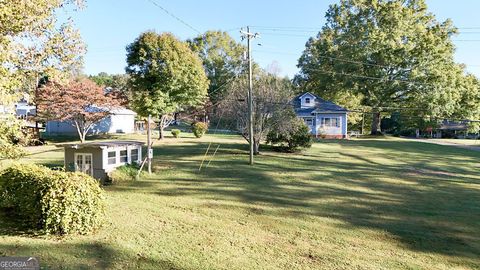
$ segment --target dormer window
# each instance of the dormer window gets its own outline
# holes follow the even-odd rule
[[[299,97],[300,101],[300,104],[301,108],[311,108],[315,106],[315,102],[316,98],[315,96],[309,93],[305,93]]]

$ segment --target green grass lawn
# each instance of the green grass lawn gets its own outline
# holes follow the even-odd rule
[[[154,175],[140,180],[105,187],[108,197],[108,223],[94,235],[68,237],[63,239],[34,235],[20,230],[14,220],[4,214],[0,218],[0,256],[38,256],[46,269],[343,269],[480,269],[480,152],[451,147],[389,138],[384,139],[332,140],[316,142],[311,149],[299,154],[284,154],[268,151],[257,157],[255,167],[248,166],[247,145],[240,137],[226,135],[212,136],[196,139],[189,136],[179,140],[169,139],[155,144]],[[52,166],[62,165],[63,151],[51,145],[28,150],[36,152],[23,160]],[[221,146],[208,167],[199,172],[199,166],[209,142],[213,142],[211,149]]]

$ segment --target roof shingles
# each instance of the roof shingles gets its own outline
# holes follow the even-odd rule
[[[313,107],[309,108],[302,108],[301,105],[300,97],[306,94],[307,93],[303,93],[298,95],[293,99],[293,105],[296,113],[300,115],[307,115],[311,114],[315,112],[320,113],[335,112],[344,113],[348,112],[348,110],[330,101],[327,101],[323,99],[316,95],[309,93],[311,95],[316,98],[315,99],[315,103]]]

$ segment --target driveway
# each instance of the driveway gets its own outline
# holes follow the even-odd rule
[[[411,138],[404,138],[406,139],[419,142],[435,144],[440,145],[450,146],[476,151],[480,151],[480,146],[471,146],[467,145],[457,144],[450,142],[441,141],[433,139],[429,139]]]

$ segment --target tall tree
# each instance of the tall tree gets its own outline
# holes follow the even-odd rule
[[[371,131],[373,135],[380,132],[380,114],[383,107],[401,106],[412,107],[421,107],[425,115],[452,115],[455,100],[442,98],[456,93],[455,83],[448,78],[456,77],[453,59],[454,47],[450,37],[457,32],[450,21],[438,22],[433,14],[429,13],[424,0],[341,0],[339,4],[331,5],[326,15],[327,22],[316,38],[310,38],[297,66],[302,70],[295,80],[307,90],[321,94],[326,94],[337,98],[349,94],[360,100],[359,105],[366,106],[373,111]]]
[[[222,87],[230,80],[237,75],[243,70],[244,66],[242,58],[246,48],[241,44],[235,41],[227,32],[219,31],[207,31],[207,32],[193,39],[187,41],[189,44],[192,50],[198,54],[202,60],[205,71],[210,83],[208,91],[211,102],[215,104],[224,95],[226,87]]]
[[[109,96],[104,94],[104,89],[92,81],[87,79],[70,80],[67,84],[62,84],[50,81],[41,87],[37,92],[36,100],[37,106],[37,117],[45,121],[52,120],[65,121],[71,123],[76,129],[82,143],[85,142],[86,136],[92,127],[101,120],[110,114],[111,110],[118,106],[118,102]]]
[[[274,114],[281,114],[291,108],[291,101],[293,97],[293,88],[291,82],[286,78],[280,78],[274,75],[263,72],[254,77],[253,99],[253,116],[254,136],[253,140],[254,150],[254,154],[259,154],[260,143],[265,140],[268,133],[274,123],[270,121]],[[248,81],[246,76],[241,76],[232,83],[228,88],[229,90],[224,98],[224,102],[219,104],[220,114],[224,115],[226,118],[235,119],[236,128],[248,142],[249,141],[248,130],[248,122],[247,95]]]
[[[163,129],[174,119],[172,114],[190,106],[197,106],[203,104],[207,98],[208,80],[203,69],[201,59],[190,49],[186,43],[179,40],[170,33],[159,34],[151,31],[141,34],[134,42],[127,47],[127,64],[126,71],[130,76],[130,86],[132,93],[132,103],[137,112],[143,116],[153,115],[160,117],[160,139],[164,134]]]
[[[25,93],[32,94],[36,88],[41,77],[47,76],[53,78],[63,79],[67,78],[72,74],[78,72],[82,64],[82,58],[85,48],[82,42],[78,31],[73,28],[71,20],[65,23],[58,23],[56,10],[74,2],[78,7],[83,5],[83,0],[23,0],[21,1],[1,1],[0,8],[0,107],[12,108],[14,103]],[[11,153],[19,153],[18,149],[14,150],[18,136],[24,135],[21,131],[22,124],[12,115],[0,115],[2,123],[0,141],[0,156],[12,157]]]

